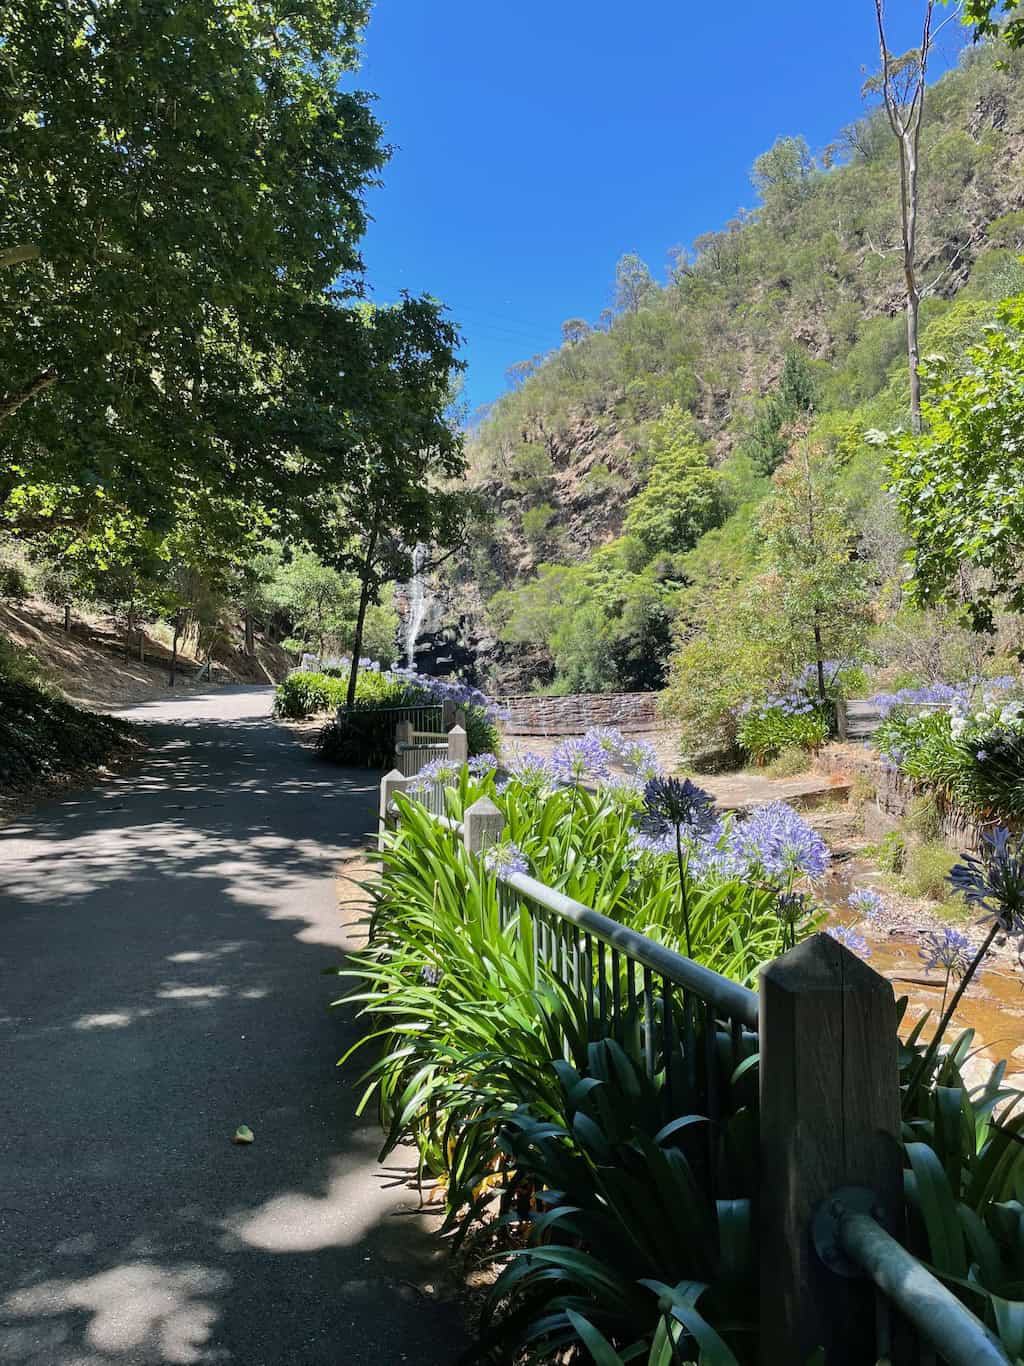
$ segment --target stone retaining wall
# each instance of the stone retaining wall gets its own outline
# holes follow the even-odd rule
[[[888,769],[874,750],[854,745],[829,745],[821,751],[815,766],[824,773],[862,774],[874,788],[874,796],[863,803],[864,831],[870,839],[879,839],[887,833],[901,828],[915,799],[927,794],[928,789],[915,783],[896,770]],[[941,800],[938,804],[942,841],[953,851],[979,849],[983,831],[990,827],[977,824],[956,808],[947,806]]]
[[[501,699],[501,705],[509,710],[509,719],[502,724],[505,733],[511,735],[577,735],[594,726],[613,726],[625,732],[658,729],[662,723],[658,713],[656,692],[625,694],[600,694],[557,696],[522,695]]]

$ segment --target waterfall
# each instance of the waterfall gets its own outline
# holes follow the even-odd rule
[[[407,664],[410,669],[415,667],[415,645],[426,615],[428,595],[423,569],[428,553],[428,546],[418,542],[413,552],[413,571],[409,586],[409,599],[405,631],[405,640]]]

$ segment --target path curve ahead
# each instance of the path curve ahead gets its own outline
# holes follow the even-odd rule
[[[122,714],[146,724],[152,748],[137,772],[49,803],[0,834],[0,1362],[17,1366],[159,1366],[194,1363],[245,1366],[450,1366],[463,1344],[455,1308],[433,1297],[443,1253],[420,1219],[416,1194],[377,1167],[378,1130],[354,1118],[356,1064],[340,1073],[335,1061],[358,1034],[351,1013],[325,1012],[340,983],[321,970],[338,962],[344,941],[334,875],[374,823],[374,774],[325,768],[269,717],[271,689],[237,687],[134,707]],[[257,1135],[251,1147],[232,1146],[229,1138],[242,1122]]]

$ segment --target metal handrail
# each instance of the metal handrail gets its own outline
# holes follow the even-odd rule
[[[498,881],[564,920],[574,924],[676,985],[694,993],[710,1004],[720,1014],[738,1021],[755,1031],[758,1027],[758,998],[756,993],[558,892],[526,874],[498,875]]]
[[[865,1273],[949,1366],[1008,1366],[1009,1358],[998,1341],[982,1322],[912,1255],[908,1252],[868,1214],[846,1211],[838,1221],[838,1237],[842,1249]]]

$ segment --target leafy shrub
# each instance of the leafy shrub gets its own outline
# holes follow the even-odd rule
[[[358,675],[354,707],[347,708],[348,672],[331,666],[319,673],[294,671],[275,690],[274,715],[294,720],[343,707],[346,712],[324,727],[317,738],[317,750],[326,761],[355,766],[379,766],[390,763],[394,752],[395,718],[390,709],[435,704],[449,695],[464,708],[469,751],[471,755],[496,752],[500,736],[495,721],[498,712],[483,694],[469,686],[430,679],[405,671],[383,672],[367,670]]]
[[[939,798],[977,817],[996,817],[1017,820],[1024,819],[1024,707],[1018,702],[990,700],[976,712],[968,711],[965,703],[954,704],[953,710],[912,713],[904,704],[894,705],[876,733],[873,743],[886,760],[909,778],[931,789]]]
[[[24,569],[17,563],[6,561],[0,561],[0,599],[5,599],[9,601],[22,601],[29,596],[30,588],[28,578]]]
[[[880,868],[884,871],[897,874],[902,873],[906,865],[907,855],[907,845],[905,837],[899,831],[891,831],[885,835],[873,853]]]
[[[808,702],[788,705],[786,700],[752,706],[741,719],[738,730],[738,740],[741,747],[760,766],[778,758],[782,750],[816,751],[827,739],[829,726],[827,717],[821,709]]]
[[[702,1348],[722,1347],[716,1361],[752,1360],[757,1297],[751,1208],[756,1178],[756,1116],[731,1091],[724,1123],[710,1134],[715,1153],[708,1155],[708,1126],[702,1113],[687,1112],[686,1101],[695,1097],[681,1075],[670,1105],[663,1073],[649,1079],[636,1050],[609,1039],[589,1044],[585,1069],[555,1060],[559,1089],[552,1119],[521,1106],[504,1122],[497,1145],[512,1167],[511,1189],[540,1189],[529,1246],[507,1265],[490,1293],[482,1323],[485,1347],[502,1338],[525,1340],[548,1361],[579,1337],[590,1347],[599,1336],[620,1346],[624,1356],[594,1356],[594,1360],[629,1360],[653,1347],[650,1360],[671,1360],[672,1345],[693,1337]],[[496,1331],[491,1327],[494,1311],[513,1296],[517,1314]],[[709,1160],[723,1175],[713,1199],[708,1175]],[[727,1040],[719,1034],[715,1052],[728,1059]],[[670,1313],[679,1305],[685,1326]],[[721,1326],[721,1337],[705,1315]]]
[[[331,677],[325,674],[296,671],[284,679],[276,688],[273,711],[275,715],[289,719],[299,719],[332,709],[344,703],[347,686],[341,679]]]
[[[907,852],[904,874],[904,886],[911,895],[928,898],[937,901],[944,901],[949,894],[948,876],[958,857],[942,843],[931,841],[910,847]]]
[[[89,712],[71,705],[53,691],[28,682],[13,680],[0,674],[0,790],[7,791],[34,784],[40,780],[102,765],[118,753],[128,751],[134,742],[134,728],[127,723]]]

